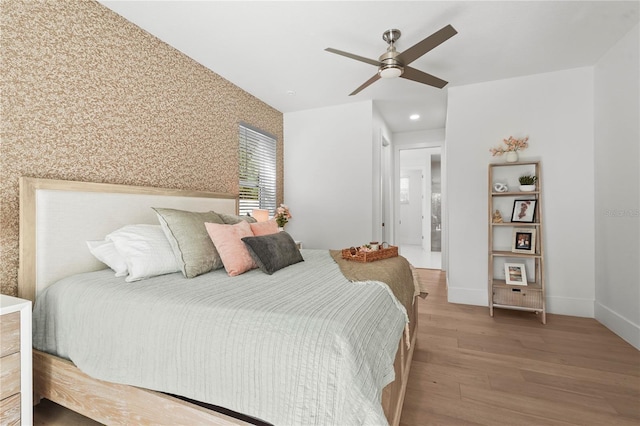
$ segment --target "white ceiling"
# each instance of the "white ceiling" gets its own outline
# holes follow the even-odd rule
[[[130,1],[98,0],[102,4],[283,113],[373,99],[392,131],[399,132],[441,128],[445,125],[447,87],[592,65],[639,21],[639,1],[358,1]],[[381,37],[385,29],[401,29],[402,37],[395,45],[400,53],[447,24],[452,25],[459,33],[410,65],[450,82],[443,90],[404,79],[380,80],[353,97],[347,95],[376,73],[377,67],[324,51],[327,46],[376,60],[388,47]],[[421,119],[412,123],[407,116],[419,112]]]

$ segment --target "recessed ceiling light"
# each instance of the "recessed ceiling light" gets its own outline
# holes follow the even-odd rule
[[[411,114],[409,118],[414,121],[419,119],[420,117],[420,115],[418,114]]]
[[[292,96],[296,94],[296,92],[292,90],[288,90],[286,93],[288,94],[286,95]]]

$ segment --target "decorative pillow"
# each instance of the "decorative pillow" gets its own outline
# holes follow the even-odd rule
[[[175,272],[179,270],[173,251],[160,225],[153,225],[142,224],[138,225],[127,225],[107,235],[106,240],[114,242],[117,251],[125,260],[129,274],[124,281],[131,282],[151,277]]]
[[[250,254],[261,270],[270,275],[283,268],[295,264],[304,260],[292,237],[285,231],[263,236],[246,237],[241,239],[248,248]]]
[[[88,247],[90,252],[94,256],[100,261],[105,264],[110,268],[115,271],[115,276],[118,277],[126,276],[128,273],[126,261],[118,252],[113,241],[100,240],[96,241],[86,241]]]
[[[248,222],[244,221],[240,221],[234,225],[222,225],[215,223],[206,223],[204,224],[210,237],[217,249],[225,269],[230,277],[242,274],[257,267],[256,263],[254,262],[241,239],[243,237],[248,237],[252,236],[251,229]]]
[[[172,248],[178,266],[185,277],[191,278],[207,272],[213,269],[223,268],[223,263],[214,244],[208,234],[204,224],[206,222],[224,224],[222,219],[216,212],[194,212],[165,208],[153,208],[156,212],[164,233]]]
[[[229,276],[237,276],[249,270],[257,267],[241,238],[253,235],[249,223],[245,221],[241,221],[233,225],[223,225],[212,223],[205,223],[206,229],[219,253],[225,268]]]
[[[262,222],[249,223],[254,236],[261,236],[266,235],[273,234],[278,232],[278,228],[277,223],[274,219]]]
[[[218,213],[218,214],[222,219],[225,224],[232,224],[230,225],[236,224],[242,221],[243,221],[250,223],[254,223],[258,221],[254,218],[250,216],[244,215],[234,215],[222,213]]]

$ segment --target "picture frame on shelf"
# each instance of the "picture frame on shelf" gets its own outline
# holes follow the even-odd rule
[[[525,264],[521,263],[511,263],[505,262],[504,266],[505,272],[505,280],[506,284],[513,285],[527,286],[527,279],[526,275]]]
[[[513,211],[512,210],[511,222],[532,223],[535,221],[535,213],[537,201],[536,199],[530,199],[526,200],[514,200]]]
[[[514,228],[512,238],[512,252],[517,253],[532,254],[536,254],[536,229],[532,228]]]

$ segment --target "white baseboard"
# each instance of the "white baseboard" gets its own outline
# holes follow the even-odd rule
[[[640,350],[640,325],[636,324],[600,303],[596,302],[595,305],[595,319],[601,323],[637,349]]]
[[[546,303],[546,307],[547,313],[590,318],[594,318],[594,299],[585,299],[561,297],[549,297],[547,294]]]
[[[546,301],[547,305],[547,312],[555,314],[593,318],[594,318],[594,301],[587,299],[568,298],[560,297],[547,297]],[[473,305],[480,306],[488,306],[488,295],[486,289],[477,289],[453,287],[448,286],[448,301],[452,303]]]
[[[448,286],[448,302],[452,303],[482,306],[488,306],[488,298],[487,289],[479,290],[480,289],[462,288]]]

